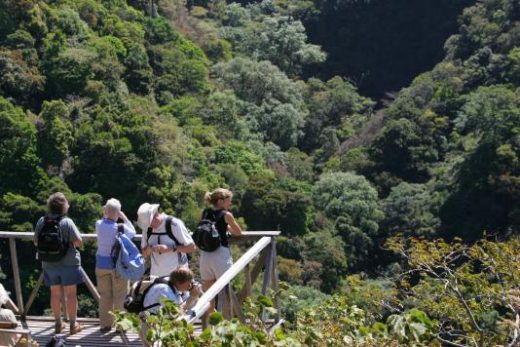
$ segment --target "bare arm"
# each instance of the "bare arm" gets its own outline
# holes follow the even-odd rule
[[[225,215],[225,220],[228,225],[228,230],[234,235],[241,235],[242,231],[241,228],[236,221],[232,213],[231,212],[227,212]]]
[[[124,222],[125,230],[125,234],[128,238],[132,239],[136,235],[136,231],[132,223],[122,211],[120,211],[119,216],[123,221]]]
[[[177,252],[184,253],[193,253],[191,252],[195,251],[195,247],[194,243],[190,243],[190,244],[182,246],[177,246]]]
[[[187,245],[181,246],[177,246],[174,248],[173,246],[169,246],[162,244],[157,245],[149,247],[147,248],[150,248],[150,253],[154,251],[160,253],[160,254],[175,251],[181,253],[190,253],[194,251],[195,247],[194,243],[192,243]],[[143,255],[145,255],[144,249],[143,251]]]
[[[146,257],[150,256],[152,252],[152,250],[151,246],[146,246],[142,248],[142,255]]]
[[[75,248],[78,248],[82,245],[82,241],[80,233],[77,227],[73,221],[69,218],[67,218],[68,224],[71,229],[69,232],[69,236],[72,244]]]

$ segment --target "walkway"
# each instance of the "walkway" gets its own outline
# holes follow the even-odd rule
[[[73,335],[68,335],[68,326],[63,334],[58,335],[66,338],[67,346],[82,346],[86,347],[107,346],[143,346],[137,334],[133,332],[126,333],[124,337],[119,333],[115,332],[114,330],[109,333],[101,333],[99,329],[99,323],[98,319],[79,318],[79,321],[82,325],[84,329],[80,333]],[[41,347],[45,346],[54,335],[54,320],[50,317],[41,317],[29,316],[25,322],[22,322],[22,326],[31,330],[32,338],[38,342]]]
[[[277,231],[259,231],[255,232],[247,231],[238,237],[230,238],[230,242],[255,242],[252,246],[244,245],[247,250],[199,299],[194,307],[190,309],[184,317],[189,323],[196,324],[195,333],[200,333],[199,319],[208,310],[211,301],[219,295],[219,309],[223,314],[224,318],[229,319],[235,317],[243,323],[247,324],[246,317],[242,311],[242,304],[245,299],[252,295],[253,285],[263,271],[263,277],[261,287],[261,293],[266,296],[269,289],[278,290],[278,276],[276,263],[276,237],[281,233]],[[54,334],[54,323],[52,317],[38,317],[29,315],[31,307],[43,283],[43,273],[40,272],[38,279],[26,301],[22,294],[22,280],[19,267],[16,241],[28,242],[34,238],[34,233],[27,232],[0,231],[0,239],[8,239],[12,273],[7,276],[12,276],[16,303],[9,299],[8,305],[24,323],[22,325],[42,347],[48,343]],[[79,318],[85,330],[69,337],[68,328],[61,336],[65,337],[68,346],[142,346],[137,333],[133,332],[124,335],[114,332],[103,334],[99,331],[99,319]],[[94,284],[85,271],[81,268],[85,284],[95,300],[99,301],[100,296]],[[244,283],[236,293],[230,282],[243,272]],[[87,242],[96,241],[96,234],[82,234],[82,238]],[[271,318],[265,310],[262,314],[262,319],[265,323]],[[277,314],[273,323],[279,322],[280,318]],[[137,235],[134,241],[139,242],[141,235]],[[279,307],[279,302],[275,299],[275,307]]]

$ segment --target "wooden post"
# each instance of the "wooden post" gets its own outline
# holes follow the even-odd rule
[[[273,268],[273,255],[274,257],[273,250],[273,238],[271,238],[271,242],[270,246],[268,250],[268,255],[266,259],[265,265],[265,269],[262,288],[262,295],[266,295],[268,290],[271,279]],[[267,318],[267,311],[264,309],[262,313],[262,321],[266,322]]]
[[[271,283],[272,287],[275,292],[278,290],[279,286],[279,280],[277,268],[277,260],[276,239],[272,236],[271,241],[272,247],[273,263]],[[280,313],[280,300],[279,296],[276,296],[274,304],[275,304],[275,308],[277,309],[277,313],[275,319],[276,322],[280,321],[281,316]]]
[[[40,288],[43,283],[44,279],[44,275],[42,270],[36,284],[36,285],[33,289],[30,295],[27,303],[24,309],[23,308],[22,319],[26,319],[27,314],[33,303]]]
[[[230,301],[229,290],[229,282],[223,289],[220,293],[218,297],[219,307],[220,313],[221,311],[225,319],[230,320],[232,317],[232,313]]]
[[[12,266],[14,281],[16,296],[18,312],[21,316],[24,305],[20,277],[18,261],[17,257],[16,242],[15,238],[9,238],[9,243],[10,251]]]
[[[80,272],[81,272],[85,283],[87,287],[93,296],[96,301],[99,302],[100,300],[100,295],[93,283],[88,276],[83,268],[83,267],[80,266]]]
[[[232,300],[231,291],[232,293],[232,287],[231,283],[228,283],[226,290],[226,294],[228,307],[229,313],[229,319],[233,318],[234,306]]]
[[[262,269],[265,265],[265,260],[268,253],[269,249],[265,248],[267,249],[262,250],[258,259],[249,276],[250,278],[250,283],[253,284],[256,280]],[[246,297],[251,295],[251,286],[249,289],[249,293],[247,293],[247,288],[244,286],[241,290],[239,294],[239,298],[242,303]]]
[[[271,279],[273,261],[272,256],[273,258],[272,245],[272,238],[271,241],[271,245],[272,246],[265,250],[267,250],[267,256],[265,260],[265,266],[263,282],[262,289],[262,295],[266,295]]]
[[[244,294],[244,299],[247,297],[251,296],[251,287],[252,285],[251,280],[251,276],[249,263],[248,263],[245,268],[245,275]],[[240,302],[243,301],[243,300],[240,300]]]
[[[246,321],[245,317],[241,309],[241,304],[236,294],[233,290],[230,290],[230,294],[232,305],[234,312],[235,316],[238,318],[241,323],[245,323]]]

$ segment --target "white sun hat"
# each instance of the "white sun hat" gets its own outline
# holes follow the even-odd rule
[[[138,225],[142,230],[144,233],[149,228],[155,214],[156,214],[158,210],[160,205],[158,204],[143,203],[139,208],[137,212],[138,217],[137,222]]]

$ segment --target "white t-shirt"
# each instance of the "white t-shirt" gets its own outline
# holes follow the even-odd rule
[[[178,305],[180,305],[186,301],[189,298],[190,294],[189,292],[178,292],[174,290],[167,284],[157,283],[152,286],[149,290],[144,298],[143,302],[143,306],[146,307],[157,303],[161,304],[161,299],[166,298],[174,302]],[[162,305],[157,305],[147,310],[152,313],[156,313],[161,306]]]
[[[180,266],[188,266],[187,262],[181,263],[178,261],[182,258],[180,253],[170,251],[165,253],[160,254],[156,252],[152,252],[151,257],[151,268],[150,275],[162,277],[170,275],[171,272]],[[147,246],[152,246],[160,244],[166,245],[170,247],[174,246],[178,246],[166,233],[166,223],[167,215],[163,214],[163,218],[160,225],[155,229],[154,229],[148,241],[146,230],[143,234],[141,245],[141,249]],[[180,219],[172,217],[172,232],[176,239],[184,246],[194,243],[194,242],[185,225]]]

